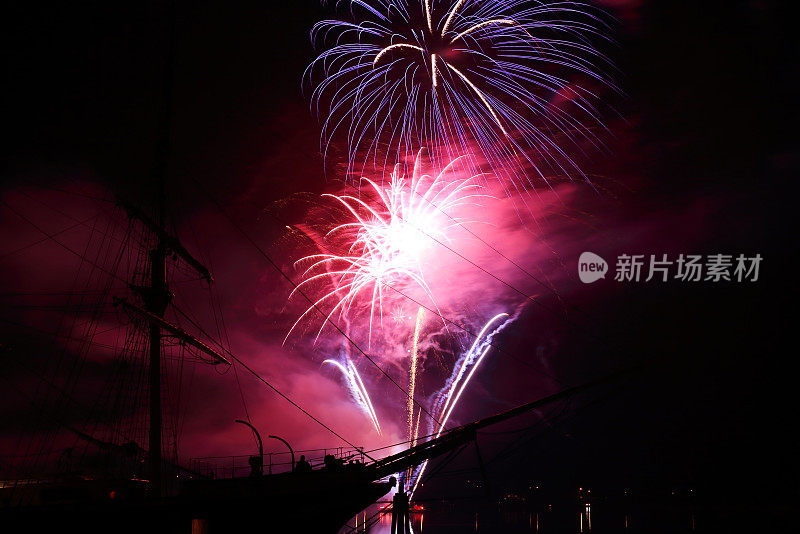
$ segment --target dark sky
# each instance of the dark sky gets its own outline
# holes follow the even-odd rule
[[[583,169],[597,180],[599,194],[580,186],[566,209],[565,219],[581,213],[579,225],[551,226],[549,237],[563,257],[563,270],[555,273],[559,288],[580,311],[565,323],[532,306],[516,335],[508,334],[508,352],[523,355],[530,344],[553,348],[546,367],[563,384],[574,384],[638,361],[657,362],[615,395],[539,435],[528,449],[492,466],[491,472],[508,487],[534,477],[613,485],[696,484],[728,489],[747,483],[765,492],[786,492],[796,481],[796,441],[789,437],[797,419],[792,310],[796,296],[794,201],[791,185],[798,172],[796,46],[789,38],[789,17],[778,1],[665,2],[610,0],[602,3],[619,19],[613,26],[618,45],[607,50],[619,69],[616,79],[626,95],[614,97],[607,154],[593,154]],[[262,326],[270,313],[242,296],[250,291],[286,293],[286,287],[256,252],[217,214],[196,187],[195,179],[268,249],[281,239],[283,227],[261,211],[299,192],[320,192],[328,188],[318,147],[319,128],[300,87],[303,70],[313,56],[308,29],[330,9],[310,0],[301,2],[177,2],[169,199],[179,212],[178,229],[188,220],[204,231],[209,255],[221,254],[219,288],[233,321],[273,339],[282,325]],[[168,46],[168,10],[159,2],[112,2],[48,3],[13,2],[3,12],[3,182],[0,197],[11,204],[21,187],[59,188],[77,180],[144,203],[149,197]],[[759,253],[764,257],[760,280],[754,284],[614,284],[581,287],[575,283],[574,265],[582,245],[602,254]],[[477,414],[486,415],[558,388],[553,381],[536,390],[518,369],[496,361],[480,382],[492,399],[476,405]],[[33,279],[26,258],[0,263],[0,285],[6,293]],[[27,412],[19,401],[13,401],[0,431],[13,438]],[[31,230],[1,205],[2,239]],[[20,350],[27,342],[20,330],[4,325],[2,345]],[[221,409],[212,416],[228,429],[236,416]],[[241,432],[217,442],[249,448]],[[280,430],[299,437],[308,427],[288,422]],[[487,436],[487,456],[507,444]],[[283,417],[273,412],[262,416],[264,427]],[[3,303],[3,318],[15,316],[15,308]],[[263,369],[293,365],[280,358]],[[0,256],[18,246],[0,243]],[[281,216],[299,219],[303,214],[282,210]],[[8,371],[24,390],[23,377]],[[47,262],[46,251],[34,261]]]

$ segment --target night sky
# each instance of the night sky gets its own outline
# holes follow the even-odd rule
[[[504,492],[536,481],[610,488],[697,487],[722,499],[786,497],[797,494],[796,426],[794,314],[796,290],[793,180],[798,172],[796,45],[789,41],[791,19],[777,1],[654,2],[647,0],[604,0],[616,44],[605,50],[619,70],[611,74],[624,94],[607,93],[605,151],[591,149],[580,165],[595,187],[577,179],[541,192],[537,223],[519,229],[503,219],[499,248],[551,282],[560,299],[504,263],[491,267],[544,305],[527,302],[516,324],[498,338],[504,352],[486,361],[458,418],[462,424],[635,364],[649,363],[645,370],[624,381],[507,424],[480,438],[493,486]],[[306,333],[280,345],[302,304],[286,300],[291,288],[238,229],[242,230],[291,274],[297,240],[285,227],[303,224],[314,212],[312,197],[341,187],[337,151],[324,163],[319,150],[319,127],[301,83],[303,71],[315,54],[308,37],[311,25],[331,13],[331,7],[308,0],[300,2],[177,2],[167,200],[174,214],[173,227],[202,261],[211,260],[217,298],[226,319],[233,351],[290,396],[356,444],[375,447],[403,440],[404,417],[391,415],[390,402],[399,393],[366,362],[363,368],[388,428],[379,439],[331,372],[320,367],[326,345],[312,346]],[[42,296],[18,296],[73,288],[75,257],[44,238],[18,211],[52,234],[96,213],[98,204],[75,191],[145,204],[153,198],[152,175],[169,38],[168,10],[158,2],[88,2],[52,4],[13,2],[3,12],[3,160],[0,214],[0,342],[4,362],[0,431],[0,470],[20,463],[19,444],[52,422],[32,399],[39,390],[33,375],[12,361],[53,373],[46,356],[62,346],[31,328],[55,332],[59,315],[44,309]],[[610,277],[588,286],[577,280],[577,258],[586,249],[613,261],[619,254],[760,254],[763,258],[758,282],[616,282]],[[236,379],[199,366],[188,401],[191,406],[178,457],[250,452],[252,437],[232,421],[245,415]],[[340,442],[240,370],[239,377],[251,418],[263,432],[286,436],[298,449]],[[524,303],[519,296],[467,269],[450,280],[466,296],[492,290],[509,311]],[[108,362],[100,358],[86,366],[75,396],[91,403]],[[457,475],[433,481],[422,495],[462,495],[471,491]],[[203,297],[184,297],[211,331]],[[87,232],[81,226],[61,236],[73,247],[86,242]],[[428,394],[441,376],[429,355]],[[85,420],[79,409],[60,414],[79,427]],[[473,452],[456,464],[459,469],[476,469]],[[504,452],[512,440],[530,439],[512,454]],[[398,359],[386,363],[400,377]],[[482,311],[477,303],[458,312]],[[216,206],[235,219],[237,230]],[[55,370],[58,383],[69,378]]]

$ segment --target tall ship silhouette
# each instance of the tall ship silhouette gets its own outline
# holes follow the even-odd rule
[[[618,377],[613,375],[442,433],[384,458],[353,443],[312,451],[296,451],[278,436],[262,436],[250,420],[238,420],[252,431],[258,451],[250,456],[196,459],[182,466],[177,453],[178,428],[185,410],[204,411],[202,401],[186,406],[181,397],[185,365],[209,365],[224,370],[237,364],[302,411],[295,403],[237,357],[224,341],[225,329],[220,320],[215,336],[205,330],[177,295],[188,283],[213,288],[213,272],[179,237],[167,192],[171,134],[172,65],[167,62],[152,176],[143,182],[148,193],[135,200],[124,195],[101,199],[104,229],[92,225],[98,221],[76,220],[72,226],[90,229],[91,241],[82,250],[29,222],[81,263],[65,306],[57,309],[63,351],[41,369],[18,360],[14,346],[0,345],[4,361],[17,363],[36,385],[18,393],[40,417],[40,436],[25,440],[13,454],[22,459],[14,466],[0,464],[0,523],[9,532],[39,532],[77,529],[83,532],[239,532],[258,523],[271,531],[335,532],[371,505],[395,491],[391,504],[394,532],[409,532],[409,501],[402,478],[413,467],[472,443],[477,431]],[[78,398],[74,384],[98,351],[111,365],[102,366],[107,375],[90,377],[102,384],[95,399]],[[264,439],[278,439],[286,445],[287,453],[264,455]],[[35,338],[37,329],[21,323],[17,326]],[[222,313],[211,292],[210,305],[213,314]],[[76,189],[67,193],[95,198]]]

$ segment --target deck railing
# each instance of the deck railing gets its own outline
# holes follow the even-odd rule
[[[190,470],[202,476],[212,478],[233,478],[249,476],[253,472],[250,458],[254,455],[232,455],[190,458]],[[303,455],[314,470],[325,466],[325,457],[331,455],[340,463],[344,464],[354,461],[365,463],[364,448],[344,447],[312,449],[294,451],[294,458],[295,464]],[[290,472],[292,468],[292,454],[286,450],[277,452],[264,452],[262,474],[267,475]]]

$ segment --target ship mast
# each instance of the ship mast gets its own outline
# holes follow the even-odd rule
[[[153,497],[160,497],[162,484],[161,467],[162,418],[161,407],[161,326],[155,321],[149,321],[149,408],[150,412],[149,449],[149,469],[151,489]],[[160,238],[157,247],[150,252],[151,281],[150,298],[145,300],[147,311],[162,318],[170,297],[166,282],[166,252]]]
[[[151,226],[157,237],[156,247],[150,251],[150,287],[142,292],[146,312],[163,320],[164,314],[171,298],[167,283],[166,270],[167,245],[164,238],[166,231],[166,179],[170,148],[170,138],[172,123],[172,98],[174,71],[175,5],[174,0],[166,3],[168,27],[166,35],[167,41],[167,48],[165,69],[162,78],[162,100],[160,108],[153,172],[153,178],[155,193],[155,220],[150,225],[140,217],[147,226]],[[150,320],[149,326],[149,475],[152,498],[159,498],[162,494],[162,417],[161,394],[161,326],[157,320]]]
[[[175,7],[174,2],[168,2],[168,8],[167,48],[165,71],[162,78],[163,84],[162,100],[159,120],[153,171],[155,190],[155,225],[159,229],[156,247],[150,251],[150,287],[144,299],[146,311],[162,319],[170,298],[166,277],[166,245],[161,235],[166,232],[166,178],[170,148],[170,137],[172,122],[172,97],[174,70],[174,55]],[[149,474],[152,498],[160,498],[162,493],[162,418],[161,395],[161,326],[155,321],[149,321],[149,328]]]
[[[214,281],[208,269],[189,253],[176,237],[166,232],[163,226],[129,203],[119,201],[129,217],[138,221],[156,236],[156,246],[149,252],[150,286],[131,285],[131,289],[140,295],[144,303],[144,307],[140,307],[124,298],[114,298],[114,304],[122,306],[126,311],[148,323],[149,343],[149,474],[153,497],[160,497],[162,490],[162,453],[161,355],[161,339],[165,336],[174,337],[211,357],[213,364],[231,364],[228,360],[216,350],[164,318],[165,311],[173,298],[168,286],[166,261],[169,256],[181,260],[192,268],[211,285]]]

